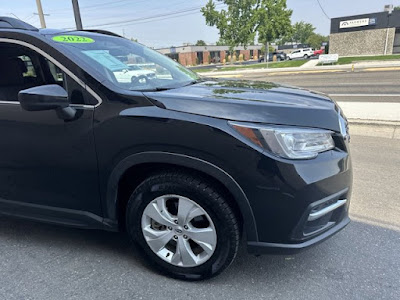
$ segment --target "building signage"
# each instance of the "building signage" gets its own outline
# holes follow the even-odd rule
[[[364,18],[362,19],[358,19],[343,21],[340,22],[340,28],[349,28],[366,26],[370,25],[370,19],[368,18]]]
[[[322,64],[330,64],[337,63],[339,58],[339,55],[337,54],[324,54],[319,56],[319,63]]]

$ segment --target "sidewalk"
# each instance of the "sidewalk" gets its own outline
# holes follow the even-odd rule
[[[349,121],[350,133],[356,135],[380,137],[395,139],[400,139],[400,103],[370,102],[337,102],[345,114]]]
[[[388,122],[400,122],[400,103],[371,102],[344,102],[337,102],[342,109],[348,119],[357,120],[385,121]]]
[[[309,73],[330,72],[335,72],[352,71],[352,67],[354,66],[354,71],[360,70],[369,71],[400,70],[400,60],[386,61],[365,61],[355,62],[354,64],[338,65],[331,65],[317,66],[319,60],[311,60],[300,67],[278,68],[272,68],[248,69],[229,71],[214,71],[201,73],[202,76],[223,77],[226,75],[236,75],[252,73],[256,73],[293,74]]]

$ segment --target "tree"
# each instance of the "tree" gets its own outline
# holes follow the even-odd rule
[[[312,33],[312,35],[308,38],[306,42],[309,46],[313,48],[320,49],[322,45],[323,42],[328,42],[330,37],[321,35],[320,34]]]
[[[216,5],[213,0],[209,0],[206,5],[201,10],[208,26],[215,26],[219,30],[220,40],[225,42],[229,47],[229,51],[232,56],[234,46],[242,45],[247,46],[252,41],[254,41],[255,34],[254,27],[254,5],[261,0],[216,0],[216,2],[222,2],[228,6],[227,8],[219,11],[216,9]]]
[[[303,44],[307,42],[308,38],[314,33],[315,28],[312,24],[303,21],[299,22],[296,22],[293,26],[293,35],[292,37],[294,42]]]
[[[205,7],[202,8],[201,11],[206,20],[206,24],[210,26],[215,26],[219,30],[220,40],[224,41],[229,47],[230,54],[232,54],[235,46],[242,45],[245,47],[253,42],[257,33],[259,40],[265,44],[279,38],[290,30],[290,19],[292,11],[286,8],[286,0],[216,0],[216,2],[222,2],[228,8],[217,11],[214,0],[209,0]]]
[[[224,40],[220,39],[216,42],[217,47],[218,46],[226,46],[227,44]]]
[[[266,55],[265,46],[266,45],[263,45],[260,50],[260,54],[262,55]],[[269,44],[268,51],[270,53],[271,53],[275,52],[276,48],[270,45]]]
[[[296,23],[292,26],[292,30],[276,42],[280,45],[283,45],[287,43],[303,43],[301,44],[309,43],[309,40],[314,43],[314,46],[316,44],[315,40],[317,39],[314,35],[314,31],[315,29],[312,24],[302,21]],[[319,35],[317,36],[321,37],[323,36]]]
[[[265,0],[260,2],[260,6],[257,12],[258,13],[257,20],[258,23],[256,28],[258,33],[258,40],[265,45],[265,49],[269,49],[269,43],[276,40],[281,38],[291,32],[291,20],[292,10],[287,9],[286,0]],[[264,56],[264,62],[267,62],[267,52]]]
[[[400,10],[400,6],[396,6],[395,8],[394,6],[394,10],[397,10],[395,11]]]
[[[196,44],[194,45],[199,46],[207,46],[206,42],[203,40],[197,40]]]

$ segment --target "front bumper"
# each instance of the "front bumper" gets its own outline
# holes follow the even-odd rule
[[[272,253],[290,253],[297,252],[321,242],[343,229],[350,221],[348,216],[352,185],[352,171],[351,160],[348,147],[348,142],[344,142],[343,147],[320,154],[316,159],[304,161],[295,161],[273,160],[266,157],[257,161],[258,172],[253,177],[252,186],[248,185],[244,189],[249,198],[256,222],[257,240],[253,239],[247,241],[248,252],[255,254]]]
[[[347,226],[350,222],[349,217],[345,217],[342,221],[323,233],[309,240],[295,244],[272,243],[260,242],[247,242],[247,249],[250,254],[260,255],[263,254],[292,254],[300,252],[324,241],[338,232]]]

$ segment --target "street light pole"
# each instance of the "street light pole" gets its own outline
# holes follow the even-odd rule
[[[72,0],[72,2],[74,14],[75,19],[76,27],[77,30],[81,30],[83,29],[81,17],[80,12],[78,1],[79,0]]]
[[[41,0],[36,0],[36,1],[38,12],[39,17],[41,26],[42,28],[46,28],[46,25],[43,11],[42,7]]]

